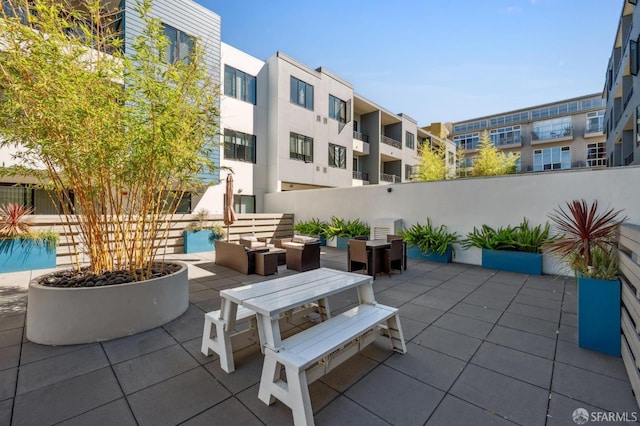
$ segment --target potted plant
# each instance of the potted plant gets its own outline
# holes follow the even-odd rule
[[[627,218],[619,218],[621,212],[610,208],[599,214],[597,201],[593,201],[590,205],[583,199],[567,202],[566,209],[559,207],[549,215],[560,236],[545,246],[548,252],[557,256],[574,272],[577,278],[578,294],[577,308],[578,312],[578,344],[582,347],[620,357],[620,342],[621,293],[618,270],[617,238],[619,226]]]
[[[349,239],[356,238],[354,237],[368,238],[370,233],[370,229],[368,225],[358,219],[350,220],[345,220],[335,216],[333,216],[327,228],[325,233],[328,240],[328,244],[330,244],[333,238],[336,248],[346,250],[347,248]]]
[[[12,18],[0,7],[0,30],[2,46],[0,121],[0,148],[9,148],[13,154],[9,166],[0,168],[1,177],[34,177],[35,187],[46,190],[58,207],[73,264],[66,271],[34,278],[29,285],[25,336],[34,343],[59,345],[94,342],[134,334],[165,324],[183,314],[189,306],[187,265],[164,259],[177,210],[193,195],[215,181],[219,92],[199,37],[194,37],[189,45],[188,60],[166,62],[165,52],[170,43],[164,34],[162,22],[151,14],[151,0],[142,0],[134,7],[142,22],[135,36],[124,39],[119,31],[108,25],[95,32],[95,24],[109,19],[99,0],[90,0],[71,10],[70,3],[35,0],[22,3],[28,22]],[[81,36],[69,37],[69,22],[73,22],[74,33]]]
[[[52,232],[44,231],[34,232],[30,229],[32,222],[28,215],[32,213],[32,209],[18,204],[10,203],[0,207],[0,273],[50,268],[56,268],[56,249],[58,241],[58,235]]]
[[[448,232],[445,224],[438,227],[432,225],[430,218],[428,217],[425,225],[417,223],[410,227],[399,232],[399,234],[406,242],[408,246],[407,253],[408,258],[425,260],[443,263],[450,263],[455,252],[452,244],[457,243],[459,236],[456,232]]]
[[[202,209],[195,213],[195,220],[185,227],[183,232],[184,242],[184,253],[191,253],[202,252],[215,250],[214,241],[221,239],[226,235],[222,224],[218,223],[208,224],[209,213],[206,209]]]
[[[469,232],[462,242],[464,248],[476,247],[482,249],[482,266],[485,268],[538,275],[542,275],[542,246],[550,240],[550,224],[543,225],[531,226],[525,217],[520,225],[514,226],[509,225],[505,227],[493,228],[485,224],[479,229],[474,227],[473,231]]]
[[[311,236],[319,238],[321,242],[321,246],[326,246],[326,230],[329,225],[325,222],[317,218],[313,218],[307,221],[300,221],[295,224],[293,228],[294,232],[300,235]]]

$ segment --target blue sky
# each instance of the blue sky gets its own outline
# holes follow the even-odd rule
[[[356,92],[393,112],[407,114],[423,125],[438,121],[458,121],[602,91],[605,72],[622,6],[622,0],[379,0],[323,0],[311,2],[306,0],[247,0],[243,1],[195,0],[222,16],[222,41],[264,60],[279,50],[313,68],[325,67],[353,84]]]

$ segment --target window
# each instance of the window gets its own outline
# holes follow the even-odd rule
[[[291,75],[290,86],[290,99],[292,103],[299,105],[310,110],[314,110],[314,90],[313,86],[302,81],[292,76]]]
[[[0,206],[11,203],[33,208],[34,207],[33,198],[33,190],[27,187],[22,185],[4,184],[0,184]]]
[[[599,133],[603,132],[604,128],[604,120],[605,110],[597,111],[587,113],[586,118],[587,119],[586,124],[586,133]]]
[[[468,150],[477,149],[479,141],[479,133],[475,132],[477,133],[473,133],[456,136],[455,135],[454,140],[456,147],[464,150]]]
[[[636,124],[635,128],[636,136],[636,146],[640,146],[640,106],[639,104],[636,108]]]
[[[407,148],[414,149],[415,145],[415,135],[407,131],[405,134],[405,143]]]
[[[255,195],[249,195],[233,194],[233,206],[234,212],[238,214],[251,213],[256,213],[256,199]],[[223,196],[223,205],[225,209],[227,205],[226,197]]]
[[[256,136],[226,129],[224,131],[224,158],[227,159],[241,161],[251,163],[256,163]]]
[[[490,138],[494,145],[495,146],[501,146],[521,143],[521,126],[517,125],[518,126],[512,126],[495,129],[490,130]]]
[[[252,76],[227,65],[225,65],[224,86],[224,94],[249,103],[256,104],[256,77]]]
[[[313,162],[313,138],[291,132],[290,135],[290,159],[300,160],[306,162]]]
[[[587,144],[586,167],[602,166],[607,166],[606,149],[606,142],[600,142],[598,143],[593,143]]]
[[[184,192],[178,202],[176,213],[191,213],[191,193],[187,192]],[[175,197],[180,195],[175,191],[162,191],[162,197],[164,201],[160,201],[164,204],[162,211],[165,213],[170,213],[169,209],[175,201]]]
[[[409,180],[412,179],[413,173],[413,166],[409,165],[405,165],[405,180]]]
[[[557,147],[534,150],[533,160],[534,160],[533,170],[536,171],[550,170],[565,169],[571,168],[571,152],[570,147],[567,146],[563,147]]]
[[[347,114],[347,103],[336,97],[332,95],[329,95],[329,118],[335,119],[341,123],[348,123]]]
[[[539,140],[545,140],[554,139],[573,136],[572,135],[571,116],[564,117],[548,120],[533,122],[533,127],[532,138],[534,141]]]
[[[329,152],[328,150],[329,158],[329,166],[344,169],[346,169],[346,148],[342,146],[329,143]]]
[[[181,60],[188,60],[194,49],[194,39],[190,36],[166,24],[162,24],[163,32],[169,43],[163,55],[161,55],[164,61],[168,63],[174,63]]]

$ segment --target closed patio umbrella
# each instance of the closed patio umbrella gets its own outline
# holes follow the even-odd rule
[[[235,213],[233,207],[233,179],[232,174],[228,174],[226,180],[225,205],[223,217],[223,221],[227,228],[227,243],[229,240],[229,229],[231,224],[233,224],[236,218]]]

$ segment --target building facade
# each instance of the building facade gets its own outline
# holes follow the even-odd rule
[[[465,163],[461,167],[471,167],[482,134],[486,129],[495,147],[506,153],[520,153],[518,171],[525,172],[601,166],[607,166],[606,144],[604,129],[605,102],[600,93],[584,96],[459,122],[451,123],[451,137],[456,145],[465,152]]]
[[[603,95],[606,100],[605,126],[607,158],[610,166],[640,165],[640,81],[638,77],[639,63],[638,43],[640,43],[640,12],[636,6],[637,0],[624,0],[611,54],[607,68],[605,83]]]

